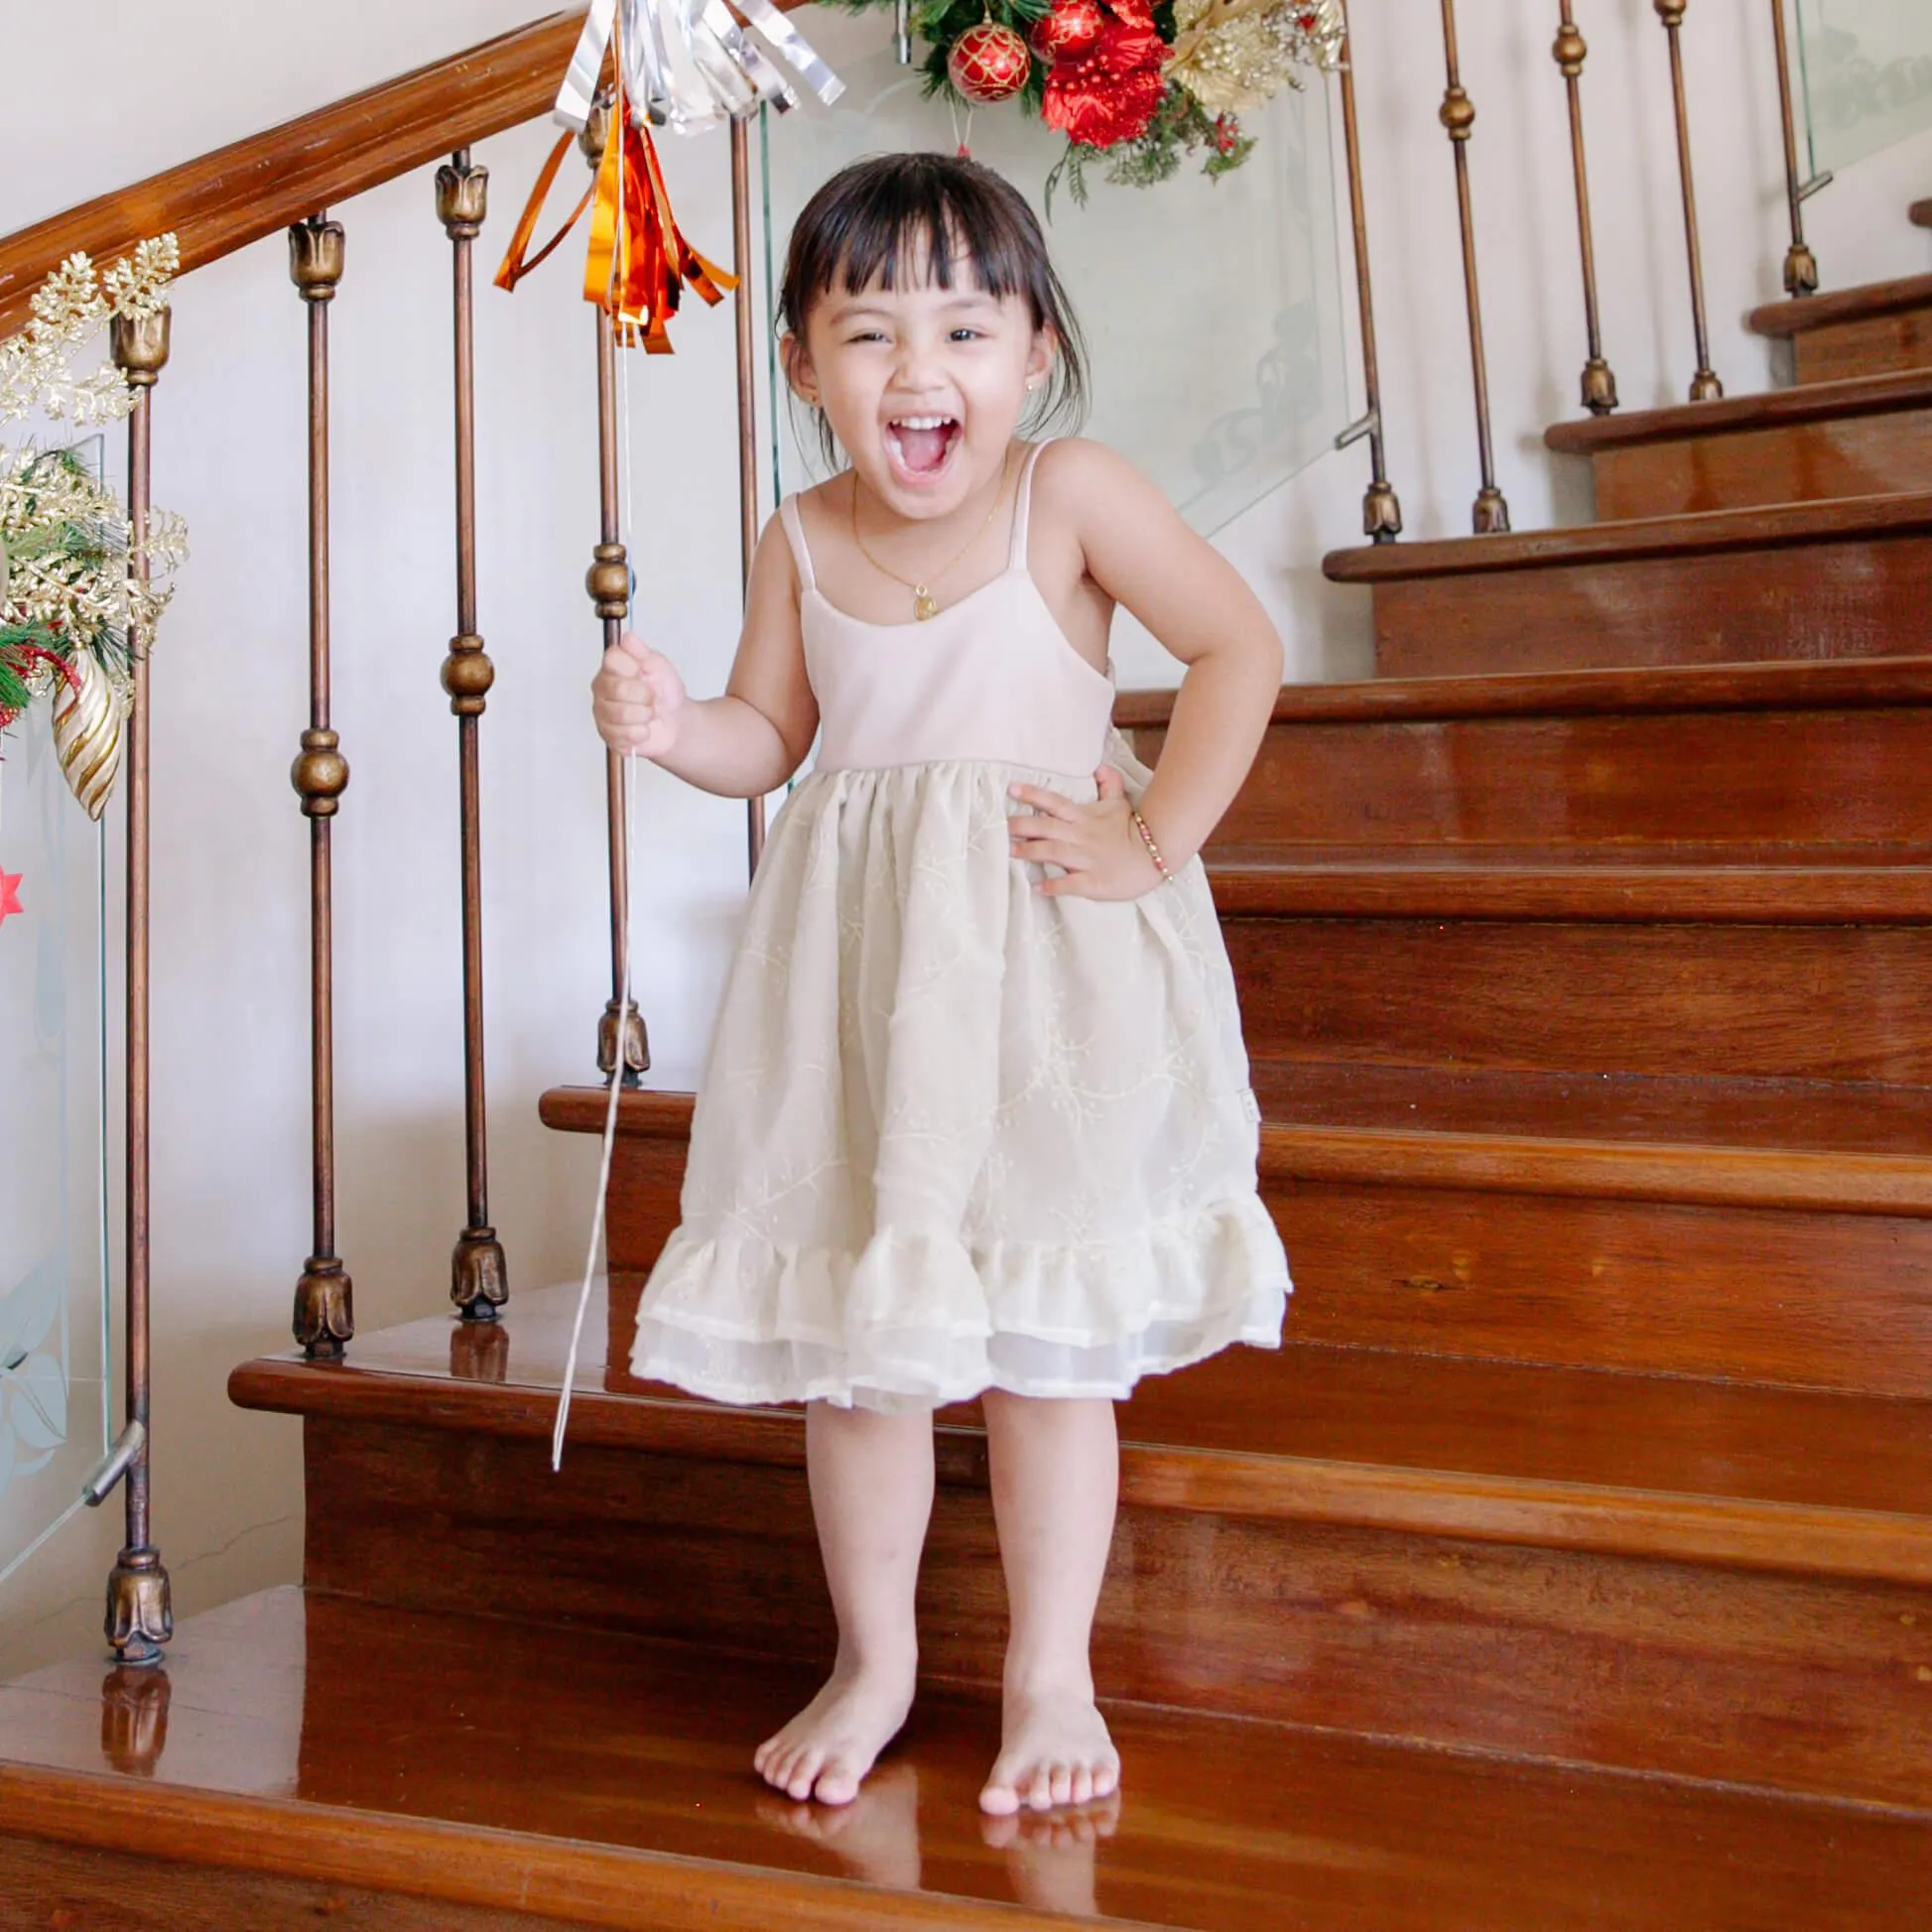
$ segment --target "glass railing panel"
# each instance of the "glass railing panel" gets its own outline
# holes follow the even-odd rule
[[[1932,0],[1795,0],[1798,31],[1798,55],[1813,174],[1840,169],[1932,127]]]
[[[109,1435],[104,1262],[102,839],[67,790],[56,755],[47,702],[42,699],[0,742],[0,1581],[24,1564],[80,1506],[80,1481],[100,1462]]]
[[[1086,432],[1121,451],[1157,480],[1198,529],[1214,531],[1327,451],[1348,421],[1342,288],[1329,119],[1332,82],[1311,71],[1303,93],[1285,89],[1266,109],[1242,118],[1259,145],[1243,167],[1216,182],[1200,176],[1198,159],[1171,180],[1146,189],[1105,184],[1101,162],[1090,168],[1091,202],[1076,206],[1062,187],[1054,196],[1048,240],[1091,346],[1093,407]],[[849,15],[814,5],[799,22],[848,84],[844,98],[828,110],[814,102],[765,122],[768,236],[780,262],[793,221],[811,193],[843,164],[886,149],[955,149],[958,137],[946,104],[923,97],[921,73],[896,64],[887,12]],[[968,129],[972,154],[1016,183],[1044,214],[1046,179],[1064,152],[1064,140],[1010,103],[977,110]],[[794,490],[825,474],[806,417],[780,402],[775,458],[781,489]]]

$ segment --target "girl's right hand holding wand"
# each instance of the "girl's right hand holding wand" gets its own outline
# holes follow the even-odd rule
[[[683,680],[670,661],[627,631],[604,655],[592,684],[593,715],[599,735],[612,751],[662,759],[676,746],[687,696]]]

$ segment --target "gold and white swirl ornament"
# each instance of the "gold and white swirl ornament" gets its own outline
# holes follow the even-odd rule
[[[83,651],[73,660],[78,684],[59,683],[54,696],[53,726],[57,755],[70,791],[92,821],[100,821],[121,765],[124,745],[124,711],[107,676],[93,656]]]

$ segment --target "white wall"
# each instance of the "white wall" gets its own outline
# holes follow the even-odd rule
[[[156,495],[191,519],[194,552],[155,664],[157,1529],[184,1612],[298,1572],[301,1501],[295,1425],[232,1411],[222,1385],[236,1360],[284,1345],[289,1295],[308,1248],[306,829],[285,775],[305,718],[303,319],[279,236],[189,279],[178,292],[175,356],[156,405]],[[453,725],[436,683],[452,615],[446,258],[427,172],[347,205],[348,273],[334,310],[336,723],[354,774],[336,830],[340,1236],[365,1330],[440,1309],[462,1200]],[[567,1277],[580,1263],[594,1150],[536,1124],[539,1091],[586,1075],[604,988],[600,769],[583,698],[596,643],[580,584],[595,521],[589,320],[575,290],[575,244],[512,297],[479,297],[481,628],[500,673],[483,732],[493,1204],[518,1287]],[[0,40],[0,232],[519,22],[532,0],[360,0],[273,14],[200,0],[147,12],[81,0],[55,12],[11,9]],[[1541,451],[1541,426],[1572,411],[1583,346],[1562,86],[1547,53],[1555,8],[1530,0],[1464,8],[1464,76],[1480,112],[1472,155],[1501,479],[1520,528],[1587,515],[1587,494]],[[1413,536],[1463,531],[1476,480],[1453,192],[1431,9],[1411,0],[1353,0],[1390,463]],[[1586,91],[1609,350],[1629,407],[1678,397],[1692,369],[1662,34],[1648,0],[1585,0]],[[631,362],[642,625],[676,649],[697,689],[719,685],[733,644],[736,552],[729,322],[694,307],[679,322],[677,356]],[[1716,365],[1734,392],[1765,386],[1769,361],[1740,317],[1778,292],[1782,207],[1773,80],[1762,7],[1693,7],[1687,32]],[[638,987],[667,1084],[697,1063],[740,901],[742,812],[647,772],[642,785]],[[1366,672],[1366,602],[1323,583],[1320,554],[1356,538],[1365,450],[1329,457],[1240,520],[1223,541],[1280,616],[1297,678]],[[1927,268],[1927,238],[1904,225],[1904,203],[1932,188],[1932,143],[1853,169],[1808,210],[1828,287]],[[0,1668],[92,1644],[115,1523],[87,1516],[0,1594]],[[680,219],[708,253],[729,249],[722,138],[664,150]],[[489,265],[550,138],[531,126],[478,151],[493,171]],[[1124,633],[1116,653],[1128,682],[1170,675],[1151,643]],[[84,120],[70,78],[75,46],[114,48],[90,64]]]

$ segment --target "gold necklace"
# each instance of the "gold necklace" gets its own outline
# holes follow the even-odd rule
[[[921,580],[907,579],[881,563],[864,544],[858,525],[858,478],[854,471],[851,498],[851,528],[853,541],[864,560],[880,573],[913,592],[915,621],[926,621],[937,615],[941,607],[928,583],[944,580],[985,534],[1003,500],[1008,458],[1002,458],[1000,480],[986,517],[964,546],[936,573]]]

